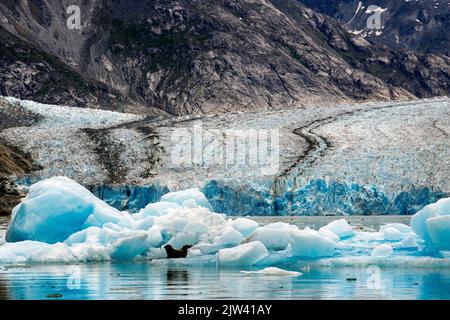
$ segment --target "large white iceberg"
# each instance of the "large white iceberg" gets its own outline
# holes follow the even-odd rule
[[[411,226],[415,233],[428,243],[429,245],[441,250],[450,250],[450,198],[445,199],[442,199],[435,203],[429,205],[425,207],[417,213],[411,218]]]
[[[6,234],[6,241],[11,242],[16,242],[26,240],[31,240],[49,243],[54,243],[63,241],[72,234],[90,225],[101,225],[102,223],[109,222],[119,223],[122,218],[122,214],[118,211],[97,198],[85,188],[70,179],[63,177],[54,177],[54,178],[41,181],[31,186],[28,194],[24,201],[15,208],[12,213],[11,221]]]
[[[139,256],[146,256],[152,248],[157,248],[170,243],[176,250],[187,244],[193,245],[200,241],[211,242],[221,234],[225,242],[230,241],[238,245],[237,237],[243,238],[237,230],[234,235],[224,234],[226,222],[222,215],[211,212],[206,198],[196,189],[166,195],[164,201],[150,205],[136,214],[132,215],[126,212],[121,212],[103,202],[82,186],[70,179],[63,177],[54,177],[32,185],[26,198],[14,209],[6,235],[7,244],[0,247],[0,262],[9,263],[36,262],[110,260],[131,260]],[[46,254],[52,250],[56,251],[54,255]],[[185,203],[186,208],[177,202]]]

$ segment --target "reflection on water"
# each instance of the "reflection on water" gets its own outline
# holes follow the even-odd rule
[[[67,272],[68,265],[19,267],[0,270],[0,299],[250,299],[450,299],[450,270],[444,269],[399,268],[381,269],[379,278],[373,282],[365,268],[329,268],[313,269],[299,277],[289,277],[254,275],[242,274],[239,269],[219,269],[215,267],[189,267],[170,264],[155,265],[143,263],[110,263],[78,265],[80,278],[78,282],[72,281],[73,273]],[[292,270],[299,270],[301,265],[297,264],[284,268]],[[70,286],[75,282],[79,286]]]

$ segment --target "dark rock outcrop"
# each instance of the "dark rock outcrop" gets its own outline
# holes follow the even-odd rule
[[[448,1],[425,0],[415,1],[393,0],[311,0],[297,0],[319,12],[323,13],[335,18],[346,25],[349,30],[363,35],[369,40],[375,43],[385,45],[392,49],[404,49],[419,53],[429,53],[450,55],[450,35],[448,31],[450,24],[450,7]],[[367,28],[367,20],[370,14],[367,10],[370,5],[376,5],[383,9],[381,20],[383,29],[376,32]]]
[[[19,203],[21,198],[25,196],[23,192],[19,190],[13,181],[9,177],[12,175],[22,175],[37,169],[29,158],[18,150],[9,146],[4,145],[0,140],[0,216],[5,216],[9,215],[14,207]]]

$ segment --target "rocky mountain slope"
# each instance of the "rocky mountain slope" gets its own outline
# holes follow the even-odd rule
[[[344,23],[349,30],[365,37],[374,43],[383,44],[395,49],[405,49],[423,53],[434,53],[450,55],[450,36],[448,32],[450,25],[450,0],[417,0],[413,1],[405,0],[336,0],[332,1],[326,0],[298,0],[317,11],[333,17]],[[375,5],[382,8],[381,20],[383,29],[377,31],[368,29],[366,21],[371,13],[367,12],[370,5]]]
[[[361,37],[350,34],[335,20],[306,8],[295,0],[191,0],[87,1],[80,2],[82,30],[68,30],[66,26],[66,7],[73,3],[57,0],[32,0],[16,1],[9,0],[0,2],[0,71],[0,93],[43,102],[80,106],[84,105],[143,113],[156,108],[172,114],[214,113],[241,110],[263,110],[352,101],[400,99],[446,95],[450,90],[450,59],[446,56],[401,54],[371,45]]]

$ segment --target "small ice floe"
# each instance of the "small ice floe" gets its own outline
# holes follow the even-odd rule
[[[269,253],[265,246],[259,241],[254,241],[249,243],[243,244],[236,247],[231,248],[223,249],[219,251],[218,256],[219,265],[224,266],[250,266],[255,264],[267,257]]]
[[[334,255],[336,246],[336,242],[329,238],[321,234],[317,231],[311,229],[307,230],[306,229],[301,231],[295,231],[291,233],[291,243],[292,255],[298,257],[310,259],[325,257],[330,257]]]
[[[319,231],[323,231],[325,230],[330,231],[337,235],[341,240],[347,238],[351,237],[355,235],[355,232],[348,223],[345,219],[340,219],[334,221],[319,229]]]
[[[301,272],[284,270],[276,267],[268,267],[266,268],[261,270],[255,271],[241,271],[241,273],[248,274],[256,274],[268,276],[282,276],[295,277],[300,276],[303,274]]]
[[[268,250],[282,250],[286,249],[290,242],[291,238],[291,232],[299,229],[295,226],[284,223],[273,223],[266,226],[255,229],[257,230],[249,237],[250,241],[261,241],[265,245]]]

